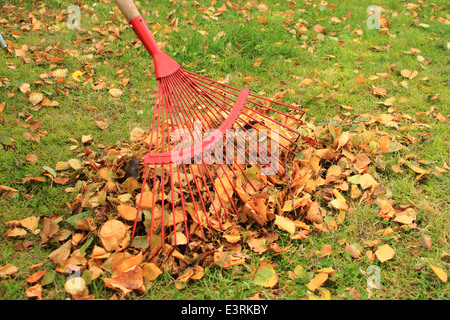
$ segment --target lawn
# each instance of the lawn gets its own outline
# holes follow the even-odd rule
[[[324,179],[339,169],[339,178],[298,194],[320,204],[322,219],[317,223],[310,217],[279,209],[297,227],[289,233],[283,224],[269,221],[262,227],[251,221],[238,227],[239,245],[227,242],[225,234],[215,235],[212,241],[203,244],[214,259],[183,249],[186,257],[198,259],[196,263],[181,262],[170,255],[138,263],[144,271],[143,290],[125,290],[105,280],[118,275],[111,260],[92,257],[101,244],[97,236],[98,227],[106,220],[118,218],[115,207],[101,214],[93,208],[77,211],[91,217],[95,227],[81,231],[69,218],[75,213],[73,205],[82,186],[95,188],[86,169],[76,170],[114,146],[118,151],[131,147],[130,134],[134,128],[148,129],[151,125],[156,86],[152,61],[112,0],[73,2],[56,0],[33,2],[13,0],[0,5],[0,32],[9,47],[0,49],[0,293],[5,300],[36,299],[51,300],[86,297],[93,298],[198,300],[215,299],[303,299],[448,300],[450,293],[447,278],[450,267],[449,117],[450,81],[449,55],[450,15],[445,1],[327,1],[225,1],[219,0],[177,1],[140,1],[139,9],[162,49],[188,70],[239,88],[247,87],[257,94],[270,98],[277,97],[306,111],[302,133],[305,137],[295,161],[301,164],[310,163],[310,153],[330,148],[336,152],[334,158],[320,160],[320,176]],[[72,243],[71,257],[80,270],[71,271],[48,257],[68,241]],[[72,296],[65,286],[70,276],[83,276],[87,291]],[[269,234],[276,234],[277,239],[258,246],[253,241]],[[232,257],[225,265],[215,258],[228,251]],[[59,228],[58,237],[45,240],[52,228]],[[368,7],[377,4],[375,14],[369,15]],[[133,258],[139,252],[131,248],[127,253]],[[293,175],[294,162],[287,167]]]

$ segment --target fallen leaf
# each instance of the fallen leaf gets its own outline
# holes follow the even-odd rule
[[[447,273],[441,268],[430,264],[430,266],[433,271],[438,277],[441,281],[446,282],[447,282],[448,278]]]
[[[114,88],[110,89],[108,93],[109,93],[109,95],[115,98],[117,98],[121,96],[122,94],[122,90],[121,90],[117,88]]]
[[[99,233],[99,237],[105,250],[110,251],[123,250],[128,243],[130,238],[128,233],[127,228],[125,224],[118,220],[113,219],[106,222],[101,226]]]
[[[256,284],[268,288],[274,287],[278,282],[278,275],[277,275],[275,270],[274,269],[271,265],[263,265],[262,267],[258,268],[258,269],[255,275],[254,282]]]
[[[307,288],[311,291],[314,291],[322,286],[328,278],[328,274],[326,273],[317,273],[313,279],[312,278],[308,284],[306,284]]]
[[[136,219],[137,215],[137,209],[134,207],[129,206],[125,205],[120,205],[116,207],[119,213],[122,218],[129,221],[133,221]]]
[[[0,276],[11,276],[16,274],[20,271],[19,270],[15,265],[11,264],[7,264],[1,267],[0,268]]]
[[[292,220],[289,219],[289,218],[278,215],[275,215],[275,224],[281,229],[286,231],[291,235],[295,233],[295,226]]]
[[[30,298],[32,297],[36,297],[38,301],[39,300],[42,300],[42,287],[39,283],[35,285],[26,289],[25,292],[26,296]]]
[[[57,249],[53,251],[49,254],[48,259],[58,266],[62,266],[69,257],[71,250],[71,240],[69,240]]]
[[[374,87],[373,89],[373,93],[376,95],[385,96],[387,93],[386,89],[379,87]]]
[[[431,247],[432,246],[432,242],[430,237],[424,234],[419,238],[419,242],[421,246],[427,249]]]
[[[42,93],[38,93],[35,92],[31,93],[30,92],[29,101],[34,105],[35,105],[39,103],[43,100],[44,96]]]
[[[386,244],[377,248],[376,252],[375,250],[375,255],[381,263],[386,262],[384,261],[390,260],[394,257],[395,251],[395,250],[391,248],[388,244]]]

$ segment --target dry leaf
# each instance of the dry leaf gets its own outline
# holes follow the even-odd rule
[[[69,240],[57,249],[50,253],[48,257],[48,259],[52,261],[53,263],[57,265],[62,266],[69,257],[71,249],[71,240]]]
[[[430,264],[430,266],[433,271],[438,277],[441,281],[446,282],[447,282],[448,278],[447,273],[441,268]]]
[[[125,224],[118,220],[113,219],[108,221],[104,223],[100,229],[99,233],[99,237],[105,250],[109,251],[113,251],[120,250],[124,249],[128,243],[130,239],[130,235],[128,233],[127,228]]]
[[[42,287],[39,283],[35,285],[26,289],[25,292],[26,296],[30,298],[32,297],[36,297],[38,301],[39,300],[42,300]]]
[[[307,288],[311,291],[314,291],[322,286],[328,278],[328,274],[326,273],[317,273],[314,278],[310,280],[310,281],[307,285],[306,283]]]
[[[20,221],[20,225],[30,231],[34,231],[38,226],[39,221],[40,219],[39,217],[31,216],[32,217],[25,218],[21,220]]]
[[[108,93],[109,93],[109,95],[115,98],[117,98],[121,96],[122,94],[122,90],[121,90],[117,88],[114,88],[110,89]]]
[[[295,226],[292,220],[289,219],[289,218],[278,215],[275,215],[275,224],[281,229],[286,231],[291,235],[295,233]]]
[[[34,93],[30,93],[29,100],[34,106],[42,101],[44,97],[42,93],[40,93],[32,92]]]
[[[119,213],[122,218],[129,221],[133,221],[136,219],[137,215],[137,209],[134,207],[129,206],[125,205],[120,205],[116,207]]]
[[[430,237],[424,234],[425,235],[423,235],[419,238],[419,242],[421,246],[428,249],[429,248],[432,246],[432,242]]]
[[[375,250],[375,255],[381,263],[382,263],[393,258],[395,253],[395,250],[390,247],[390,246],[386,244],[377,248],[376,252]]]
[[[19,270],[15,265],[11,264],[7,264],[1,267],[0,268],[0,276],[11,276],[16,274],[20,271]]]
[[[264,264],[263,265],[259,267],[255,275],[254,279],[254,283],[258,285],[268,288],[274,287],[278,282],[278,276],[272,265]]]

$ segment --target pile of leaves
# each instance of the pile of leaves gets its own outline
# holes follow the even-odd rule
[[[138,127],[131,132],[129,142],[95,151],[92,136],[82,136],[72,148],[77,156],[66,161],[57,162],[55,168],[45,167],[41,179],[66,186],[65,191],[73,195],[71,202],[67,204],[70,213],[45,217],[32,217],[6,222],[8,229],[4,237],[24,239],[15,245],[15,250],[25,250],[38,241],[40,245],[57,246],[48,257],[54,265],[54,270],[37,271],[28,277],[27,296],[41,298],[42,287],[52,282],[56,272],[64,273],[77,270],[77,276],[70,277],[64,288],[76,299],[90,299],[94,297],[89,291],[89,283],[101,277],[106,287],[115,289],[123,296],[133,291],[144,292],[165,269],[178,277],[173,285],[182,290],[189,281],[202,278],[204,267],[220,267],[226,269],[247,262],[249,250],[260,254],[269,251],[280,254],[284,249],[277,243],[281,233],[287,233],[292,240],[302,241],[315,232],[330,232],[344,223],[346,215],[362,204],[377,206],[380,219],[394,222],[393,226],[379,231],[379,235],[383,236],[398,230],[417,227],[417,210],[412,202],[408,205],[396,203],[392,198],[390,190],[383,185],[382,172],[387,169],[384,155],[404,149],[416,141],[407,136],[390,134],[380,129],[395,124],[397,128],[403,122],[418,126],[410,115],[399,116],[391,113],[377,115],[363,114],[354,119],[336,117],[326,125],[316,125],[313,118],[303,123],[299,129],[302,135],[297,156],[289,162],[281,163],[277,176],[261,176],[252,166],[254,182],[260,189],[252,194],[234,195],[241,217],[225,224],[225,230],[212,232],[204,239],[193,231],[189,242],[180,241],[175,245],[169,233],[164,243],[156,236],[150,246],[148,238],[150,210],[143,210],[138,220],[143,229],[132,239],[131,232],[137,213],[136,203],[142,189],[143,157],[147,151],[148,134]],[[345,243],[345,251],[355,258],[365,257],[372,261],[378,259],[381,263],[393,258],[396,252],[388,244],[380,245],[377,240],[366,243],[364,248],[352,243]],[[392,165],[392,170],[411,170],[417,173],[417,179],[423,179],[430,174],[441,175],[449,170],[448,163],[433,169],[422,169],[419,159],[412,157]],[[279,280],[271,263],[262,260],[254,275],[255,283],[272,288]],[[307,286],[312,293],[337,271],[327,268],[319,271]],[[164,227],[168,229],[183,222],[182,216],[174,219],[168,214]],[[2,274],[12,275],[18,271],[12,264],[1,268]],[[18,191],[1,185],[2,194]],[[294,280],[303,270],[294,270],[290,276]],[[434,267],[444,280],[447,276],[440,268]],[[199,221],[189,220],[191,227]],[[33,179],[27,178],[22,183],[28,183]],[[423,238],[424,246],[429,239]],[[33,240],[38,235],[40,240]]]

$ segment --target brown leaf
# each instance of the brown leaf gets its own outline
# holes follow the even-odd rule
[[[68,258],[70,254],[71,248],[71,240],[69,240],[57,249],[50,253],[48,257],[48,259],[52,261],[55,265],[62,266]]]
[[[44,96],[42,93],[38,93],[35,92],[31,93],[30,92],[29,101],[34,105],[35,105],[39,103],[43,100]]]
[[[447,282],[448,278],[447,273],[441,268],[430,264],[430,266],[433,271],[438,277],[441,281],[446,282]]]
[[[38,281],[46,274],[47,270],[40,270],[42,271],[37,271],[31,275],[27,277],[27,282],[30,283],[34,283]]]
[[[421,246],[427,249],[428,249],[432,246],[432,242],[430,237],[424,234],[419,238],[419,242]]]
[[[144,291],[145,287],[143,281],[144,280],[143,271],[141,267],[137,265],[125,272],[123,272],[112,278],[103,278],[104,284],[108,287],[113,289],[117,289],[121,290],[123,294],[128,294],[133,290],[137,290]]]
[[[19,270],[15,265],[11,264],[7,264],[1,267],[0,268],[0,276],[11,276],[16,274],[20,271]]]
[[[379,87],[374,87],[373,89],[373,93],[376,95],[385,96],[387,93],[386,89]]]
[[[293,222],[293,221],[286,217],[278,215],[275,215],[275,223],[278,227],[279,228],[286,231],[291,235],[295,233],[295,226]]]
[[[26,289],[25,292],[26,296],[30,298],[32,297],[36,297],[38,301],[39,300],[42,300],[42,287],[39,283],[35,285]]]
[[[128,233],[127,228],[125,224],[118,220],[113,219],[108,221],[104,223],[100,229],[99,233],[99,237],[105,250],[112,251],[121,250],[126,247],[130,239],[130,235]]]

